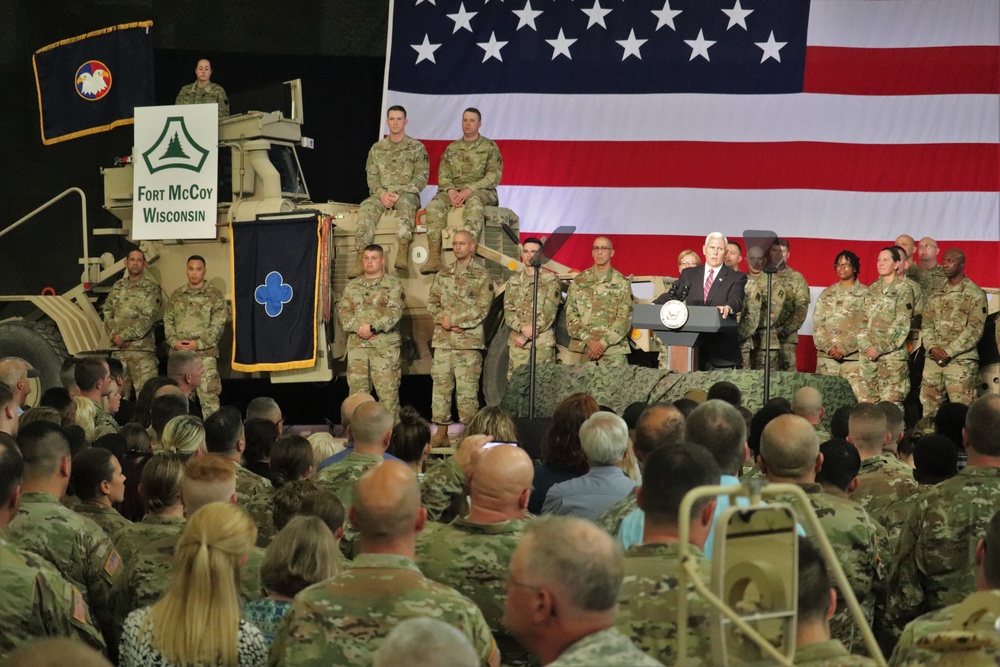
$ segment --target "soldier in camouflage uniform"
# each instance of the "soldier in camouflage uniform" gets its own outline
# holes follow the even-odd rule
[[[834,267],[840,281],[826,289],[818,296],[814,312],[814,341],[817,351],[817,373],[842,377],[850,383],[855,394],[859,394],[860,384],[858,333],[865,320],[863,306],[866,287],[858,279],[860,260],[853,252],[845,250],[836,255]]]
[[[643,470],[643,485],[639,492],[639,504],[645,513],[643,543],[631,546],[625,553],[625,574],[618,600],[617,628],[647,654],[667,665],[682,664],[677,654],[679,581],[681,568],[678,533],[680,501],[684,494],[698,486],[718,484],[721,473],[718,464],[705,447],[681,443],[660,448],[649,455]],[[687,599],[687,666],[710,665],[710,605],[689,585],[684,594]],[[703,499],[693,506],[690,524],[690,550],[706,583],[710,581],[711,564],[701,550],[711,528],[715,504],[714,499]]]
[[[431,374],[433,382],[432,419],[439,427],[433,442],[437,444],[440,440],[439,434],[446,435],[447,429],[440,427],[451,422],[451,402],[454,389],[460,422],[467,423],[479,409],[478,392],[482,366],[482,351],[486,345],[483,323],[490,309],[494,294],[494,284],[488,272],[474,260],[477,244],[471,233],[463,230],[456,233],[453,242],[456,262],[448,266],[435,277],[429,293],[427,308],[435,326],[431,345],[435,349]]]
[[[160,318],[162,307],[160,286],[145,272],[146,260],[143,251],[136,248],[129,252],[125,262],[127,275],[114,284],[103,306],[104,326],[112,344],[116,349],[113,356],[122,362],[127,380],[137,396],[146,381],[159,374],[152,326]],[[129,386],[121,388],[123,396],[129,396]]]
[[[961,250],[953,248],[946,251],[943,258],[943,269],[946,279],[938,291],[929,295],[923,314],[922,333],[924,347],[928,357],[924,365],[920,393],[920,398],[925,416],[934,415],[946,396],[951,402],[969,404],[975,399],[978,379],[978,341],[982,337],[987,313],[987,300],[984,292],[964,274],[965,256]]]
[[[21,504],[18,514],[5,529],[4,536],[14,546],[37,554],[53,565],[69,582],[78,587],[107,640],[109,628],[108,602],[111,589],[122,568],[122,560],[106,533],[97,524],[62,505],[58,500],[65,495],[71,469],[70,444],[57,425],[46,422],[34,422],[21,430],[17,441],[24,459],[24,478]]]
[[[500,665],[500,656],[483,615],[473,602],[456,591],[426,578],[413,562],[416,536],[423,526],[425,513],[420,504],[420,490],[415,474],[404,463],[389,460],[365,473],[357,483],[354,503],[350,511],[350,521],[359,531],[362,550],[349,567],[325,581],[307,588],[297,595],[275,638],[269,661],[273,666],[294,667],[305,665],[370,665],[379,642],[399,621],[418,616],[431,616],[455,626],[470,640],[483,664]],[[359,418],[356,412],[351,427]]]
[[[905,499],[918,491],[918,484],[913,475],[913,469],[892,454],[882,451],[890,437],[885,415],[879,406],[864,402],[853,408],[849,420],[849,431],[848,440],[855,445],[862,460],[858,475],[856,488],[850,493],[851,500],[864,508],[887,532],[892,546],[902,527],[901,522],[906,519],[905,513],[891,511],[898,501]]]
[[[337,306],[337,312],[344,330],[347,334],[347,375],[350,394],[369,392],[373,383],[379,400],[393,416],[397,416],[399,411],[399,386],[401,378],[400,357],[400,336],[398,325],[403,310],[405,298],[401,283],[397,278],[385,274],[384,267],[384,251],[380,245],[368,245],[363,252],[364,275],[348,283]]]
[[[231,462],[235,469],[236,479],[235,483],[236,503],[246,510],[249,501],[259,494],[272,488],[271,482],[266,478],[253,472],[242,465],[242,459],[246,446],[245,431],[239,410],[231,406],[225,406],[204,420],[206,450],[225,458]]]
[[[533,257],[542,251],[542,243],[539,239],[532,237],[523,241],[521,258],[523,269],[510,277],[504,291],[504,321],[509,330],[509,351],[508,380],[516,368],[529,362],[530,357],[531,339],[535,339],[536,363],[555,363],[555,335],[553,327],[562,297],[561,286],[555,274],[529,265]],[[533,300],[533,275],[539,271],[536,327],[532,326],[531,320]]]
[[[631,330],[633,299],[631,280],[610,266],[614,251],[612,241],[605,237],[597,237],[593,243],[594,265],[576,276],[568,289],[566,300],[566,325],[571,338],[570,352],[574,353],[578,364],[592,363],[602,366],[625,366],[627,362],[626,356],[630,350],[628,336]]]
[[[925,237],[919,240],[918,253],[919,265],[912,265],[907,274],[920,284],[925,294],[929,295],[938,290],[946,280],[942,266],[937,263],[939,248],[935,240],[929,237]]]
[[[140,522],[131,523],[115,532],[112,536],[112,540],[125,562],[131,561],[137,552],[146,545],[156,541],[178,535],[182,532],[186,521],[183,513],[176,516],[146,513]]]
[[[822,464],[819,451],[819,443],[812,425],[797,415],[782,415],[771,421],[762,432],[759,462],[768,482],[798,484],[806,493],[826,536],[830,540],[869,625],[874,621],[876,596],[886,577],[884,559],[888,554],[887,536],[884,530],[856,503],[824,492],[821,485],[815,482],[816,473]],[[837,604],[838,610],[831,621],[831,634],[853,651],[862,652],[864,647],[846,604],[843,600]],[[805,518],[806,514],[795,496],[777,496],[773,501],[789,503],[809,535],[811,529]]]
[[[530,457],[523,449],[512,446],[501,446],[484,451],[476,465],[470,488],[471,503],[468,516],[455,518],[451,523],[433,530],[427,529],[418,537],[416,548],[416,564],[426,576],[467,596],[479,607],[488,623],[503,657],[505,665],[532,664],[527,653],[506,631],[501,624],[505,596],[505,583],[507,566],[526,523],[526,508],[531,489],[534,472]]]
[[[969,619],[971,623],[958,631],[952,631],[951,626],[962,602],[923,615],[906,625],[888,663],[894,667],[928,667],[940,664],[956,664],[946,660],[944,655],[961,656],[971,656],[974,652],[980,656],[984,664],[995,664],[1000,657],[1000,643],[995,626],[997,616],[991,612]],[[1000,512],[993,516],[975,547],[975,571],[978,591],[972,594],[993,605],[1000,596],[1000,580],[997,576],[1000,568]]]
[[[590,521],[576,517],[544,516],[529,522],[509,564],[503,625],[543,664],[552,667],[592,666],[613,667],[644,667],[664,664],[644,653],[615,627],[616,608],[624,573],[624,557],[610,536]],[[574,618],[574,623],[563,622],[561,617]]]
[[[789,267],[786,259],[783,259],[774,275],[772,288],[781,290],[785,295],[779,312],[776,316],[772,337],[776,335],[780,345],[780,354],[781,370],[796,371],[796,352],[798,340],[798,332],[805,321],[811,299],[808,284],[802,274]],[[781,242],[787,249],[787,241],[779,239],[776,248],[782,248]]]
[[[87,357],[78,361],[74,370],[74,378],[78,388],[78,394],[75,398],[77,405],[77,424],[83,428],[87,439],[91,442],[104,435],[118,432],[118,425],[113,416],[103,408],[104,399],[110,395],[114,387],[107,360],[96,357]]]
[[[442,155],[438,175],[438,191],[426,207],[426,220],[429,256],[420,273],[427,274],[441,270],[441,235],[447,224],[447,218],[451,208],[461,208],[464,228],[471,233],[473,241],[478,241],[484,224],[484,206],[498,206],[497,188],[501,181],[503,165],[500,151],[496,143],[478,134],[482,124],[480,111],[470,107],[464,111],[462,117],[463,138],[450,143]]]
[[[406,111],[402,106],[395,105],[388,108],[387,119],[389,135],[373,145],[368,154],[366,165],[366,173],[370,196],[362,202],[359,209],[355,236],[358,253],[358,261],[348,276],[353,279],[363,272],[362,259],[365,246],[372,244],[377,224],[381,215],[392,209],[395,213],[397,224],[397,238],[398,246],[395,268],[401,270],[406,269],[417,212],[420,208],[420,193],[427,185],[429,174],[429,161],[426,149],[420,141],[406,136],[404,131],[407,124]]]
[[[763,273],[764,264],[772,264],[776,261],[780,263],[780,246],[773,245],[768,248],[752,247],[748,248],[748,278],[747,283],[756,282],[756,290],[760,296],[760,314],[756,331],[753,333],[749,346],[746,341],[740,346],[744,353],[749,353],[752,369],[762,371],[765,367],[765,361],[769,356],[771,372],[782,370],[781,343],[778,333],[779,321],[785,311],[786,293],[785,284],[777,279],[776,273]],[[768,275],[771,275],[770,309],[768,302]],[[767,337],[768,313],[770,311],[770,338]]]
[[[976,588],[974,568],[975,540],[983,534],[1000,501],[1000,468],[995,466],[1000,450],[996,435],[1000,430],[1000,395],[992,394],[977,399],[968,410],[965,426],[968,465],[955,476],[923,492],[903,528],[891,567],[883,629],[887,636],[895,638],[906,623],[926,612],[959,602]]]
[[[738,335],[740,340],[741,355],[744,369],[750,369],[752,365],[752,360],[754,345],[754,335],[760,325],[764,295],[762,291],[761,274],[759,270],[755,274],[748,263],[748,277],[744,290],[744,307],[739,319]]]
[[[220,407],[221,380],[217,369],[218,347],[228,316],[226,302],[221,292],[206,282],[205,274],[206,266],[203,256],[194,255],[188,258],[186,267],[188,284],[175,290],[168,301],[163,318],[166,338],[171,350],[187,350],[195,352],[202,360],[204,371],[201,384],[196,390],[205,419]]]
[[[189,104],[200,104],[217,103],[219,119],[230,115],[229,101],[224,89],[219,85],[210,81],[212,70],[211,63],[206,59],[200,59],[197,64],[195,72],[197,80],[191,84],[184,86],[178,94],[175,101],[176,105]]]
[[[860,361],[861,382],[858,400],[864,402],[892,401],[902,408],[902,402],[909,390],[906,341],[910,329],[914,303],[913,291],[908,284],[895,278],[901,257],[896,247],[888,247],[879,252],[877,268],[880,277],[868,287],[863,306],[866,317],[864,325],[859,331],[858,344],[861,352]]]
[[[0,661],[9,652],[34,639],[58,636],[73,637],[103,652],[106,645],[91,616],[90,611],[79,588],[68,581],[43,559],[33,553],[18,548],[4,539],[2,532],[17,514],[24,466],[22,457],[13,439],[0,435],[0,588],[4,596],[4,603],[0,608]]]

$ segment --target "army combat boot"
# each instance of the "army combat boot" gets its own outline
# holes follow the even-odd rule
[[[430,232],[427,234],[428,248],[428,257],[426,262],[419,271],[423,274],[438,273],[443,267],[441,263],[441,248],[442,244],[440,232],[436,233]]]
[[[429,443],[431,448],[442,447],[446,447],[450,446],[450,441],[448,435],[448,424],[436,424],[437,428]]]
[[[398,270],[406,270],[408,267],[408,263],[410,240],[408,239],[398,239],[398,243],[397,252],[394,265],[394,268]]]
[[[359,248],[357,251],[356,262],[348,268],[347,277],[351,279],[359,277],[364,272],[363,265],[364,248]]]

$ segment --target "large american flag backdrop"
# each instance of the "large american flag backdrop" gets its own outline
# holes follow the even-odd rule
[[[556,258],[581,270],[591,263],[590,245],[596,234],[610,235],[616,246],[615,266],[628,275],[676,275],[676,256],[685,247],[700,251],[705,234],[716,229],[734,237],[749,229],[771,230],[791,241],[790,262],[816,290],[835,281],[833,258],[840,249],[851,249],[862,258],[862,281],[872,282],[877,251],[902,233],[936,238],[941,248],[961,247],[968,256],[967,272],[980,286],[1000,286],[1000,1],[979,0],[392,0],[384,105],[401,104],[408,108],[408,134],[424,141],[431,157],[433,185],[439,158],[448,142],[460,137],[461,110],[475,106],[483,112],[482,133],[498,142],[505,162],[499,201],[519,214],[522,234],[548,232],[560,225],[575,225],[578,231]]]

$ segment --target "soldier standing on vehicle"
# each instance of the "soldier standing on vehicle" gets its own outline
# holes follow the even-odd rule
[[[531,339],[535,339],[536,363],[555,363],[555,335],[553,327],[562,297],[560,284],[555,274],[529,265],[533,257],[542,250],[542,241],[531,236],[522,243],[522,259],[523,270],[515,274],[508,280],[504,293],[505,324],[509,329],[509,349],[508,380],[518,367],[529,362],[530,357]],[[540,270],[536,320],[532,327],[533,285],[533,275]]]
[[[453,248],[456,262],[443,269],[435,278],[430,290],[427,307],[435,326],[432,342],[434,357],[431,373],[433,382],[432,420],[439,426],[431,442],[432,446],[447,445],[447,426],[450,422],[452,394],[454,389],[460,421],[466,424],[479,409],[478,394],[479,382],[482,370],[482,350],[485,346],[484,321],[489,311],[494,293],[493,281],[485,269],[474,261],[477,244],[472,234],[464,229],[454,235]]]
[[[379,400],[395,420],[399,411],[398,392],[401,378],[399,321],[401,317],[405,299],[401,283],[396,277],[386,275],[384,268],[384,252],[382,246],[373,243],[364,248],[362,255],[364,275],[350,282],[346,287],[337,308],[341,323],[347,335],[348,360],[347,373],[350,394],[369,392],[374,384]]]
[[[161,315],[162,304],[160,287],[152,277],[145,273],[146,258],[142,250],[136,248],[129,251],[125,261],[126,275],[114,284],[103,306],[104,325],[115,351],[112,356],[121,361],[125,369],[126,380],[138,395],[146,381],[158,375],[158,363],[155,351],[153,327]],[[128,397],[129,386],[124,386],[121,395]]]
[[[470,233],[474,242],[478,240],[484,224],[484,206],[498,206],[497,187],[501,181],[503,165],[500,149],[493,141],[480,135],[479,130],[482,124],[480,110],[473,108],[464,110],[462,117],[463,138],[453,142],[446,148],[441,158],[438,176],[438,192],[428,204],[426,219],[429,255],[428,260],[421,269],[421,273],[430,274],[441,270],[441,235],[447,224],[447,218],[451,208],[462,208],[463,225]]]
[[[373,243],[376,226],[381,215],[387,211],[394,210],[397,222],[397,238],[398,248],[394,267],[400,270],[406,269],[417,212],[420,208],[420,193],[427,185],[429,174],[429,160],[426,149],[421,142],[405,135],[407,120],[405,108],[396,104],[388,109],[387,116],[388,136],[375,143],[369,152],[366,164],[366,173],[370,196],[361,203],[358,214],[356,234],[357,262],[349,271],[348,278],[358,277],[363,271],[363,255],[367,246]]]
[[[188,283],[174,291],[169,300],[163,317],[166,338],[172,352],[179,350],[188,350],[196,353],[202,360],[204,374],[197,393],[205,419],[220,408],[221,381],[217,367],[218,347],[227,319],[226,302],[221,292],[207,283],[205,278],[206,264],[204,258],[196,254],[188,258],[186,268]]]
[[[566,311],[566,325],[571,338],[570,351],[575,354],[576,363],[593,363],[604,366],[623,366],[627,364],[626,356],[630,350],[627,337],[631,329],[633,299],[630,280],[611,266],[614,250],[611,240],[606,237],[597,237],[593,243],[594,265],[576,276],[567,292]]]
[[[211,62],[206,59],[200,59],[196,67],[196,81],[181,88],[174,103],[178,105],[189,104],[198,104],[217,103],[219,118],[227,117],[230,113],[228,98],[224,89],[219,85],[210,81],[212,70]]]

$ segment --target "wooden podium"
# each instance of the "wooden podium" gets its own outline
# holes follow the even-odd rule
[[[738,322],[723,319],[717,308],[713,306],[687,306],[688,318],[682,327],[675,329],[668,328],[662,321],[660,315],[663,305],[653,304],[635,304],[633,311],[633,328],[650,330],[668,347],[668,369],[684,372],[698,369],[697,349],[700,338],[703,334],[712,334],[724,330],[738,328]],[[674,354],[675,350],[682,354]]]

